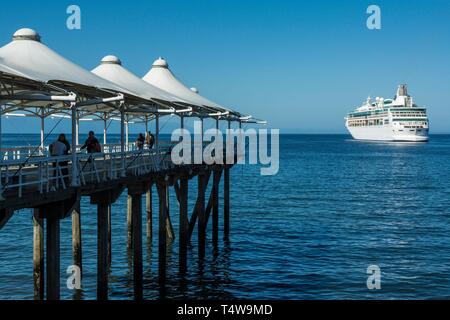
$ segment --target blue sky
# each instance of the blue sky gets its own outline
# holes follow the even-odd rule
[[[9,2],[2,5],[2,18],[0,22],[0,41],[2,45],[9,42],[14,31],[22,27],[32,27],[41,34],[43,42],[61,54],[88,69],[94,68],[105,54],[117,54],[128,69],[143,77],[156,57],[164,56],[177,76],[188,85],[198,87],[202,94],[220,103],[269,121],[270,127],[279,128],[284,132],[313,133],[345,133],[344,115],[369,96],[393,97],[397,84],[408,83],[410,93],[418,104],[427,106],[431,124],[431,131],[435,133],[450,132],[450,104],[447,97],[450,89],[450,1],[441,0],[419,1],[328,1],[246,0],[82,1],[31,1]],[[74,3],[81,7],[82,29],[70,31],[66,27],[66,7]],[[39,120],[10,119],[3,122],[4,131],[13,132],[19,126],[30,132],[38,132]],[[382,30],[366,29],[366,9],[372,3],[381,7]],[[61,130],[68,131],[69,123],[64,123]],[[52,127],[52,120],[48,120],[47,128]]]

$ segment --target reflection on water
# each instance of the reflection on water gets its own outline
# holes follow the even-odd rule
[[[188,251],[188,273],[180,275],[178,269],[178,238],[167,249],[167,279],[163,287],[158,280],[158,233],[157,223],[158,203],[154,200],[153,215],[153,238],[151,243],[143,241],[144,299],[174,298],[211,299],[251,298],[258,299],[297,299],[450,298],[450,280],[448,276],[450,255],[450,136],[432,136],[429,143],[369,143],[355,141],[339,135],[291,135],[280,137],[280,171],[277,176],[261,177],[257,166],[237,166],[231,170],[231,241],[220,240],[218,248],[214,249],[211,237],[211,223],[207,232],[207,250],[204,260],[198,260],[195,230]],[[0,233],[0,299],[33,299],[32,262],[32,232],[31,211],[24,210],[17,213]],[[65,288],[65,269],[72,263],[71,250],[71,221],[67,219],[61,222],[61,294],[64,299],[96,299],[96,210],[85,198],[81,206],[83,226],[83,290],[75,293]],[[112,208],[112,259],[109,296],[113,299],[133,299],[133,281],[131,256],[127,250],[126,203],[125,193]],[[382,274],[382,291],[369,291],[366,286],[367,265],[379,264]],[[176,236],[178,229],[178,205],[172,192],[170,202],[171,217]],[[190,181],[189,208],[194,208],[196,181]],[[14,141],[27,140],[31,137],[12,137]]]

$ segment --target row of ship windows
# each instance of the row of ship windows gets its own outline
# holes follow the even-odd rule
[[[389,124],[389,120],[384,120],[384,123],[382,119],[377,119],[379,120],[363,120],[353,121],[349,121],[348,125],[351,127],[364,126],[374,126],[378,125]]]
[[[395,117],[426,117],[426,114],[423,112],[392,112],[392,115]]]
[[[384,123],[382,119],[377,119],[379,120],[365,120],[349,121],[348,125],[351,127],[366,126],[374,126],[386,124],[389,124],[389,120],[385,118]],[[403,122],[393,123],[396,124],[401,125],[405,127],[406,128],[423,128],[421,127],[427,125],[427,122],[423,121],[418,121],[413,123],[415,124],[413,125],[409,125],[411,124]]]

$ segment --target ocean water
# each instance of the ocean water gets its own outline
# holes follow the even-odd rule
[[[157,203],[154,204],[154,243],[144,243],[144,295],[146,299],[172,298],[217,299],[423,299],[450,298],[450,135],[432,135],[429,143],[398,143],[358,142],[345,135],[282,135],[280,139],[280,170],[277,176],[260,176],[260,167],[256,165],[236,166],[231,170],[231,236],[228,242],[220,241],[218,253],[213,251],[209,229],[206,257],[202,262],[197,257],[195,232],[188,254],[188,273],[184,278],[178,275],[177,240],[168,247],[168,258],[166,291],[163,297],[157,281]],[[23,210],[17,213],[0,232],[0,299],[33,299],[32,258],[32,223],[30,210]],[[83,198],[82,209],[84,272],[82,294],[77,296],[65,286],[67,276],[64,271],[71,263],[71,219],[65,219],[61,224],[61,298],[96,299],[96,210]],[[113,205],[112,264],[109,295],[111,299],[133,299],[132,269],[126,249],[126,195]],[[375,264],[381,269],[381,290],[367,289],[367,267]],[[2,145],[35,144],[37,136],[4,135]],[[171,197],[171,216],[176,232],[178,229],[178,207],[172,192]],[[191,181],[190,209],[193,205],[196,182]]]

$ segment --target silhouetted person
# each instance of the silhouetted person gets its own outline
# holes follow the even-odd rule
[[[139,150],[143,150],[144,145],[145,141],[145,139],[142,133],[141,132],[136,140],[136,146],[138,149]]]
[[[81,148],[80,147],[81,150],[86,149],[88,153],[94,153],[101,152],[101,148],[100,144],[98,140],[94,135],[94,133],[93,131],[89,131],[89,134],[87,139]]]
[[[56,157],[68,155],[70,150],[70,145],[66,138],[64,134],[60,134],[57,140],[49,146],[49,150],[52,157]],[[53,162],[54,174],[55,178],[58,174],[58,170],[60,168],[66,187],[68,183],[68,176],[69,172],[68,167],[68,161],[57,161]]]
[[[155,138],[153,134],[152,135],[151,131],[148,131],[146,139],[146,144],[147,144],[149,149],[152,149],[155,142]]]

